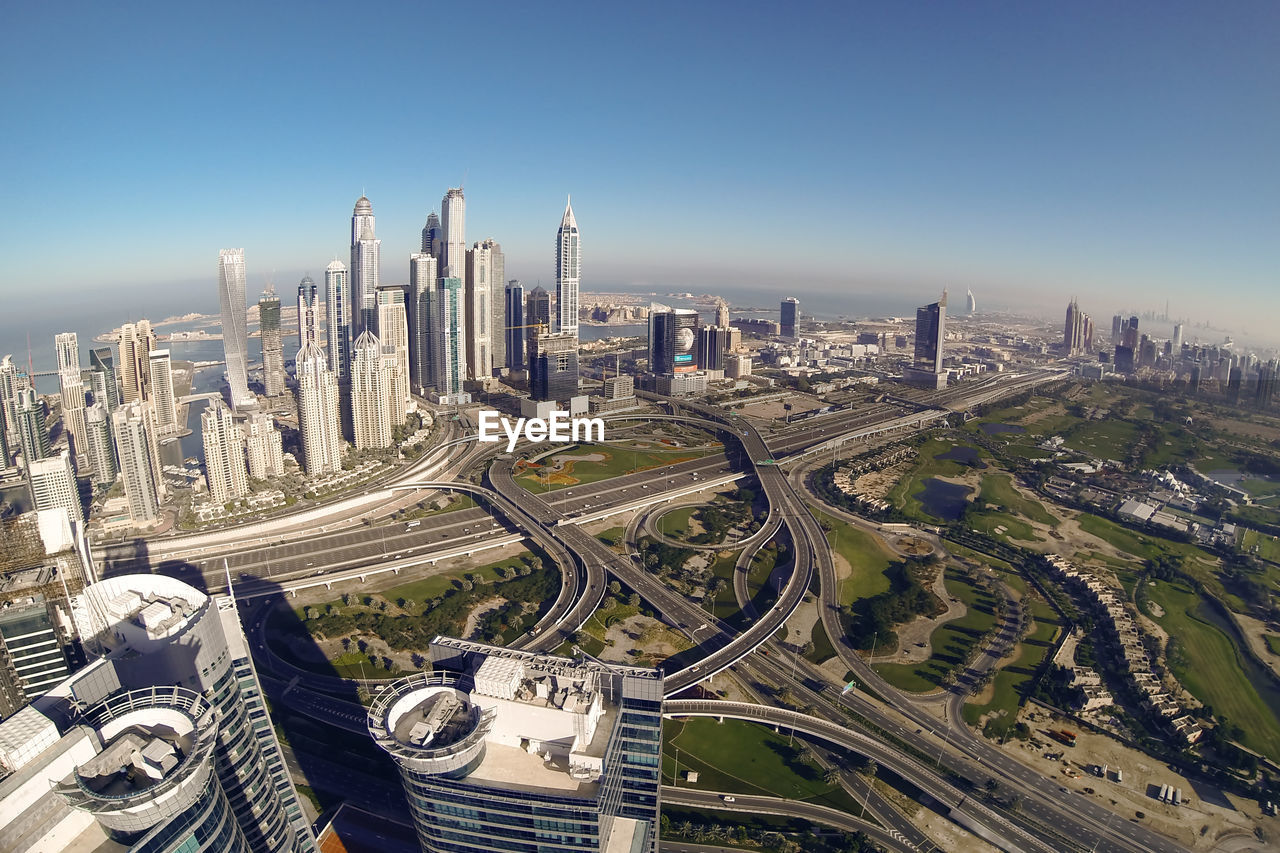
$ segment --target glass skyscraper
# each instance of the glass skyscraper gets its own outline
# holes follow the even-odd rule
[[[255,399],[248,389],[247,376],[247,318],[245,256],[243,249],[223,249],[219,256],[219,289],[224,353],[232,407],[237,410],[254,404]]]

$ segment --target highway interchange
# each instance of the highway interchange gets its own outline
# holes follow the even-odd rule
[[[917,697],[907,696],[884,682],[847,644],[834,643],[840,658],[879,699],[862,690],[810,689],[828,682],[826,675],[773,639],[804,598],[816,573],[821,597],[820,615],[830,638],[842,637],[834,595],[836,571],[822,530],[808,510],[804,474],[816,454],[883,433],[918,428],[942,416],[1056,379],[1058,373],[1040,371],[1019,376],[989,379],[925,396],[915,405],[883,404],[856,412],[845,411],[771,432],[767,439],[750,421],[717,407],[654,397],[665,413],[648,417],[697,426],[717,434],[725,449],[676,464],[539,495],[515,484],[511,457],[465,441],[451,423],[445,444],[421,461],[376,485],[377,492],[358,504],[365,517],[352,517],[350,500],[327,515],[314,508],[305,522],[288,519],[255,526],[256,542],[245,546],[233,536],[195,535],[103,549],[97,556],[103,575],[148,569],[176,575],[212,591],[225,587],[229,575],[239,595],[361,577],[375,570],[412,571],[413,567],[505,541],[533,540],[561,568],[561,593],[522,646],[551,651],[569,639],[602,601],[610,577],[630,587],[697,645],[666,676],[669,716],[705,715],[759,720],[869,757],[926,791],[953,820],[1004,850],[1180,851],[1181,847],[1079,794],[1064,794],[1058,784],[1015,761],[971,731],[953,712],[943,721]],[[794,546],[792,572],[771,608],[738,633],[646,572],[630,553],[620,554],[581,527],[582,521],[653,505],[746,474],[755,475],[769,504],[768,528],[785,526]],[[679,694],[731,667],[746,682],[789,687],[814,712],[810,715],[769,706],[684,699]],[[411,522],[373,523],[376,518],[416,505],[424,491],[458,490],[474,496],[478,505]],[[890,849],[919,850],[928,840],[884,804],[873,812],[886,828],[859,826]],[[956,783],[963,776],[975,787],[991,777],[1023,795],[1019,809],[999,810]],[[768,807],[848,829],[832,818],[781,800]],[[315,699],[310,714],[340,725],[341,703]],[[706,797],[681,789],[663,789],[667,801],[707,807]],[[885,734],[883,739],[857,730],[852,713]],[[764,534],[748,548],[745,557],[770,538]],[[937,755],[932,769],[918,754]],[[479,467],[483,483],[466,478]],[[958,709],[960,693],[947,701]]]

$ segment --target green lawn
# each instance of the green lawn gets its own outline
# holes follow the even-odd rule
[[[1042,537],[1038,536],[1030,525],[1010,514],[991,510],[972,510],[964,516],[965,523],[974,529],[991,535],[1004,541],[1015,540],[1026,542],[1044,541]]]
[[[581,444],[569,446],[534,463],[532,467],[516,476],[516,481],[527,490],[534,492],[552,491],[581,484],[588,484],[629,474],[634,472],[667,466],[699,457],[706,450],[684,448],[668,450],[630,449],[614,445]],[[566,457],[568,463],[563,471],[551,471],[550,464],[554,456]],[[597,460],[574,458],[597,455],[604,458]]]
[[[625,539],[625,527],[621,526],[616,526],[602,531],[596,535],[597,538],[615,550],[620,551]]]
[[[1010,476],[1001,474],[993,474],[982,477],[980,498],[989,505],[1002,507],[1034,522],[1056,527],[1060,520],[1049,513],[1041,502],[1025,497],[1015,489]]]
[[[418,602],[428,602],[443,595],[467,574],[478,574],[489,584],[501,578],[497,569],[514,569],[533,556],[530,552],[526,551],[519,554],[478,568],[459,570],[414,581],[388,589],[378,594],[389,601],[394,602],[401,598]]]
[[[1269,634],[1264,634],[1264,640],[1269,651],[1273,654],[1280,656],[1280,636]]]
[[[687,540],[691,534],[691,518],[698,509],[695,505],[675,508],[662,514],[654,520],[653,524],[663,535],[680,540]]]
[[[813,645],[813,652],[805,657],[814,663],[821,664],[836,656],[836,652],[821,621],[816,620],[811,631],[811,641]]]
[[[1163,425],[1143,459],[1143,468],[1157,469],[1176,464],[1181,464],[1197,458],[1202,443],[1188,430],[1181,426]]]
[[[858,804],[838,786],[826,784],[819,766],[804,757],[800,740],[790,744],[788,735],[773,732],[769,727],[744,721],[725,720],[722,724],[711,718],[692,718],[664,721],[662,773],[664,785],[676,779],[679,787],[779,797],[816,803],[856,813]],[[688,769],[699,772],[699,781],[691,784],[684,779]]]
[[[1257,556],[1261,559],[1280,564],[1280,538],[1261,533],[1246,528],[1243,532],[1241,540],[1241,548],[1247,553],[1253,553],[1253,548],[1257,548]]]
[[[1131,450],[1137,442],[1139,435],[1138,427],[1129,421],[1110,418],[1102,421],[1088,421],[1073,429],[1065,439],[1065,445],[1069,448],[1105,459],[1124,460],[1128,458]]]
[[[896,558],[895,554],[874,535],[811,507],[819,522],[826,532],[826,538],[836,552],[842,556],[851,567],[851,575],[842,582],[839,596],[841,604],[848,605],[860,599],[874,596],[890,590],[890,582],[885,572],[892,561]]]
[[[1177,652],[1171,662],[1171,669],[1182,684],[1201,701],[1211,705],[1218,716],[1224,715],[1244,731],[1243,743],[1275,760],[1280,758],[1280,690],[1256,685],[1247,677],[1243,658],[1230,638],[1204,617],[1203,603],[1194,591],[1184,585],[1158,582],[1148,588],[1149,599],[1164,609],[1164,616],[1155,619],[1177,642]]]
[[[995,597],[981,590],[974,584],[960,575],[946,574],[946,586],[950,594],[966,604],[966,614],[935,629],[931,637],[932,657],[918,664],[875,663],[874,668],[886,681],[900,689],[913,692],[928,692],[940,686],[948,673],[961,664],[976,645],[996,624]]]
[[[981,716],[993,711],[1003,712],[997,717],[988,721],[986,732],[995,737],[1003,737],[1016,722],[1017,710],[1034,674],[1045,658],[1053,649],[1061,624],[1053,608],[1040,599],[1024,599],[1035,620],[1035,628],[1017,647],[1017,657],[998,670],[992,682],[993,694],[987,703],[966,703],[963,710],[964,719],[971,725],[976,725]]]

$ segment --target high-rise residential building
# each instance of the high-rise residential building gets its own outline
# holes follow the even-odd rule
[[[33,461],[28,466],[28,479],[35,510],[64,509],[72,521],[83,522],[84,516],[75,471],[68,451],[64,449],[60,454]]]
[[[0,361],[0,430],[4,431],[13,445],[18,446],[17,415],[17,407],[18,393],[21,386],[19,379],[19,371],[11,355],[5,355]]]
[[[914,369],[937,375],[945,373],[943,365],[947,299],[946,291],[938,302],[917,309],[915,336]]]
[[[539,328],[534,328],[528,339],[528,361],[530,396],[534,401],[567,401],[579,394],[578,356],[578,341],[576,332],[544,332]]]
[[[428,216],[422,232],[421,253],[432,256],[437,259],[441,258],[443,253],[444,234],[439,216],[433,211]]]
[[[435,324],[436,305],[437,259],[426,251],[410,255],[410,267],[407,310],[409,343],[409,375],[412,392],[424,397],[434,384],[434,354],[433,335]],[[429,239],[424,228],[424,244]],[[438,219],[434,228],[439,229]]]
[[[281,300],[275,295],[273,287],[269,286],[259,301],[259,325],[265,392],[268,397],[275,397],[285,393],[286,387],[281,322]]]
[[[966,314],[971,315],[976,314],[976,299],[971,288],[968,288],[966,296]]]
[[[298,419],[305,472],[310,476],[341,471],[342,438],[339,413],[339,392],[336,378],[328,368],[324,353],[317,345],[308,345],[299,350],[296,360],[298,383]]]
[[[506,283],[504,294],[504,314],[503,331],[505,355],[505,367],[510,371],[524,371],[526,367],[525,359],[526,355],[525,302],[524,290],[519,280],[511,280]]]
[[[60,398],[63,424],[69,436],[69,441],[76,464],[83,465],[87,463],[87,430],[85,420],[85,403],[84,384],[80,369],[73,365],[59,369]]]
[[[351,407],[356,449],[380,449],[390,447],[392,443],[392,422],[388,415],[388,398],[391,393],[388,363],[382,358],[382,347],[378,338],[370,331],[365,331],[356,340],[353,351],[351,391]]]
[[[727,328],[716,326],[708,326],[698,329],[698,343],[696,353],[696,361],[699,368],[708,372],[715,371],[723,372],[725,368],[725,354],[728,335]]]
[[[350,286],[348,280],[348,268],[340,261],[336,259],[327,266],[325,277],[327,363],[340,384],[346,382],[349,376],[350,362],[351,324]]]
[[[468,375],[470,379],[481,381],[491,378],[492,354],[492,287],[491,250],[478,243],[465,254],[465,276],[466,308],[468,321],[466,329]]]
[[[569,198],[557,233],[555,262],[557,307],[558,313],[558,332],[570,332],[576,337],[578,333],[579,296],[581,273],[581,252],[579,231]]]
[[[381,286],[377,292],[379,338],[382,348],[384,361],[389,359],[388,388],[386,399],[389,420],[393,427],[403,425],[412,404],[410,392],[410,356],[409,351],[410,337],[406,307],[406,289],[402,286]]]
[[[134,323],[127,323],[122,326],[119,347],[119,357],[118,373],[121,389],[121,402],[128,403],[148,399],[150,380],[149,373],[148,354],[155,347],[156,339],[149,322],[145,319]]]
[[[249,477],[256,480],[263,480],[284,475],[284,467],[282,437],[269,414],[259,412],[251,415],[242,426],[245,443]]]
[[[10,466],[11,458],[11,450],[9,446],[7,431],[4,426],[0,418],[0,472],[2,472]]]
[[[115,366],[115,358],[111,349],[106,347],[90,349],[90,389],[95,401],[103,403],[110,415],[120,404],[120,397]]]
[[[799,316],[798,300],[793,297],[789,297],[781,301],[780,308],[780,336],[787,338],[795,338],[797,334],[797,328]]]
[[[550,294],[542,286],[537,286],[527,295],[526,308],[526,325],[532,326],[539,324],[546,326],[548,332],[552,331],[551,306]]]
[[[353,325],[352,334],[356,336],[367,330],[375,329],[376,319],[376,294],[380,281],[380,241],[375,234],[375,219],[369,199],[363,196],[356,203],[352,218],[351,241],[351,306],[353,313]]]
[[[155,436],[154,418],[150,403],[126,403],[112,414],[112,426],[116,447],[116,453],[124,483],[124,489],[133,523],[146,523],[159,519],[159,507],[165,495],[158,457],[158,442]]]
[[[150,399],[154,406],[156,425],[160,437],[174,435],[181,429],[177,417],[177,405],[173,386],[171,357],[169,349],[153,350],[148,354],[149,372],[151,379]]]
[[[118,472],[114,442],[111,427],[111,416],[103,402],[96,402],[86,409],[87,451],[93,483],[99,486],[108,486],[114,483]]]
[[[457,404],[469,402],[470,397],[462,390],[467,374],[467,364],[465,340],[466,318],[465,294],[461,277],[442,275],[437,282],[436,297],[436,313],[432,337],[436,396],[437,402],[445,404]]]
[[[70,671],[63,640],[51,611],[51,603],[42,595],[36,594],[7,604],[0,612],[0,652],[22,694],[22,704],[35,700],[69,675]]]
[[[697,349],[700,318],[697,312],[689,309],[654,309],[649,313],[649,371],[658,375],[670,375],[696,372],[699,368]]]
[[[215,399],[201,414],[205,460],[206,478],[211,498],[215,503],[224,503],[248,494],[249,488],[242,434],[236,425],[231,411]]]
[[[298,349],[308,344],[318,345],[320,341],[319,326],[320,307],[317,284],[309,276],[304,276],[299,282],[297,296],[297,304],[299,328],[298,337]]]
[[[229,386],[231,407],[238,411],[254,405],[255,399],[248,387],[247,374],[247,320],[245,256],[243,249],[223,249],[219,255],[219,289],[224,353],[226,362],[226,374]]]
[[[1085,331],[1085,316],[1079,307],[1077,302],[1074,298],[1067,307],[1063,338],[1063,354],[1068,357],[1079,355],[1084,351]]]
[[[78,339],[76,332],[66,332],[55,335],[55,345],[57,364],[58,372],[74,368],[77,372],[80,369]]]
[[[25,464],[29,466],[32,462],[45,458],[51,454],[49,435],[45,425],[45,411],[43,402],[38,396],[34,388],[24,387],[19,390],[16,402],[15,428],[19,439],[18,444],[23,453]]]
[[[441,253],[438,257],[438,273],[440,277],[464,279],[466,246],[465,235],[465,200],[462,188],[450,188],[443,198],[440,220],[441,238]]]
[[[440,637],[431,643],[432,673],[404,678],[384,688],[368,711],[368,725],[374,740],[397,764],[421,847],[429,853],[452,851],[580,851],[654,853],[658,850],[663,679],[660,671],[518,651]]]
[[[489,296],[490,312],[490,338],[491,374],[501,371],[506,365],[506,350],[505,327],[506,307],[504,302],[505,256],[499,243],[491,238],[480,242],[480,247],[489,250],[489,268],[490,290]]]
[[[1174,358],[1180,357],[1183,343],[1183,324],[1175,324],[1173,327],[1173,334],[1171,342],[1172,354]]]
[[[730,313],[728,304],[723,299],[717,300],[715,319],[715,325],[723,329],[730,329]]]

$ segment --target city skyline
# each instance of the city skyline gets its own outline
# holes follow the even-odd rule
[[[1280,126],[1267,101],[1280,69],[1267,50],[1280,24],[1275,7],[1243,4],[1212,11],[1189,5],[1106,8],[1107,27],[1090,8],[1025,10],[1015,18],[997,6],[920,10],[823,8],[768,25],[750,13],[729,22],[713,5],[679,11],[673,22],[631,11],[599,10],[573,17],[567,37],[585,51],[576,58],[580,124],[567,139],[553,130],[562,64],[555,55],[528,55],[519,45],[548,26],[532,11],[503,6],[494,54],[512,58],[475,69],[439,69],[443,86],[496,93],[462,108],[465,117],[491,130],[464,151],[434,142],[426,159],[415,149],[425,120],[403,110],[401,95],[430,60],[388,49],[421,12],[412,9],[353,38],[352,51],[380,57],[357,76],[291,59],[337,20],[326,10],[300,17],[283,8],[259,15],[241,48],[270,58],[249,79],[216,59],[225,47],[198,10],[137,22],[90,9],[56,34],[47,11],[23,8],[15,16],[12,67],[44,64],[34,52],[56,42],[64,54],[40,93],[5,87],[10,114],[31,133],[0,143],[24,167],[10,191],[24,212],[5,233],[18,258],[12,285],[4,295],[20,306],[39,293],[72,293],[129,282],[139,295],[204,282],[209,246],[246,245],[254,289],[271,277],[281,287],[345,252],[339,211],[365,193],[380,211],[384,280],[399,283],[441,186],[463,185],[474,200],[471,233],[502,240],[510,278],[549,285],[554,275],[543,228],[569,192],[591,225],[592,255],[584,290],[757,288],[841,284],[851,297],[893,289],[906,293],[905,310],[944,286],[975,289],[985,307],[1038,307],[1056,315],[1061,292],[1074,293],[1099,316],[1120,307],[1097,302],[1120,295],[1129,307],[1172,300],[1187,315],[1256,334],[1248,319],[1274,312],[1276,175],[1268,165]],[[354,159],[346,142],[297,131],[356,95],[375,94],[364,112],[387,139]],[[122,242],[126,228],[158,237],[141,270],[89,274],[66,244],[91,254]],[[827,248],[802,257],[759,257],[744,218],[770,222],[778,245],[803,239]],[[235,98],[242,120],[207,132],[209,108]],[[633,236],[660,221],[668,235],[660,259]],[[97,45],[145,39],[154,50],[114,52],[105,63]],[[444,9],[436,30],[463,26],[466,12]],[[775,117],[767,140],[754,131],[762,115]],[[657,52],[677,58],[656,68],[642,59]],[[293,77],[304,66],[312,76],[302,92]],[[778,61],[746,63],[753,51]]]

